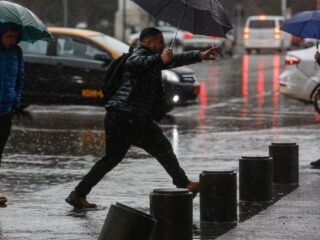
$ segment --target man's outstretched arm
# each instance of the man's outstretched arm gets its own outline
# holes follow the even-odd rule
[[[188,51],[183,53],[175,54],[172,55],[172,59],[166,64],[164,66],[165,69],[178,67],[191,64],[193,63],[200,62],[203,60],[215,60],[217,55],[217,50],[216,46],[211,48],[204,51]],[[164,51],[162,55],[166,53],[167,52],[173,52],[169,49]]]

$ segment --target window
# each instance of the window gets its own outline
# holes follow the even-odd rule
[[[22,49],[24,53],[28,54],[45,55],[47,54],[48,46],[48,42],[44,41],[38,41],[34,43],[33,44],[25,42],[23,42],[19,43],[19,45]]]
[[[259,29],[264,28],[275,28],[275,21],[273,20],[251,20],[249,24],[249,28],[255,28]]]
[[[91,35],[91,39],[92,38],[96,40],[105,45],[109,46],[114,50],[121,53],[127,53],[129,50],[129,46],[126,44],[116,39],[106,35]]]
[[[90,59],[94,60],[96,55],[99,54],[106,54],[105,52],[95,47],[88,42],[79,39],[68,37],[59,37],[57,40],[57,55],[59,56],[70,57],[75,58]]]

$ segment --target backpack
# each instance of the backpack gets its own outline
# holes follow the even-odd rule
[[[104,98],[105,105],[116,92],[122,84],[123,82],[122,74],[123,74],[124,67],[126,60],[130,57],[132,53],[130,52],[128,53],[122,54],[120,57],[112,61],[106,72],[102,89],[103,94]]]

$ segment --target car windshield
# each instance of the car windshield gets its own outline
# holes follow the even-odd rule
[[[129,45],[126,44],[114,38],[110,37],[106,35],[91,35],[90,37],[100,42],[105,45],[106,45],[116,51],[121,53],[125,53],[129,51]]]

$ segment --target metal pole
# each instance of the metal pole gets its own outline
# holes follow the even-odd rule
[[[281,5],[282,16],[286,18],[287,4],[287,0],[282,0]]]
[[[68,0],[62,0],[63,8],[63,26],[66,27],[68,26]]]
[[[122,3],[123,7],[122,5],[123,8],[122,11],[123,9],[122,18],[123,16],[122,21],[123,26],[122,29],[122,41],[125,42],[126,42],[126,13],[127,15],[126,6],[126,0],[123,0]]]

